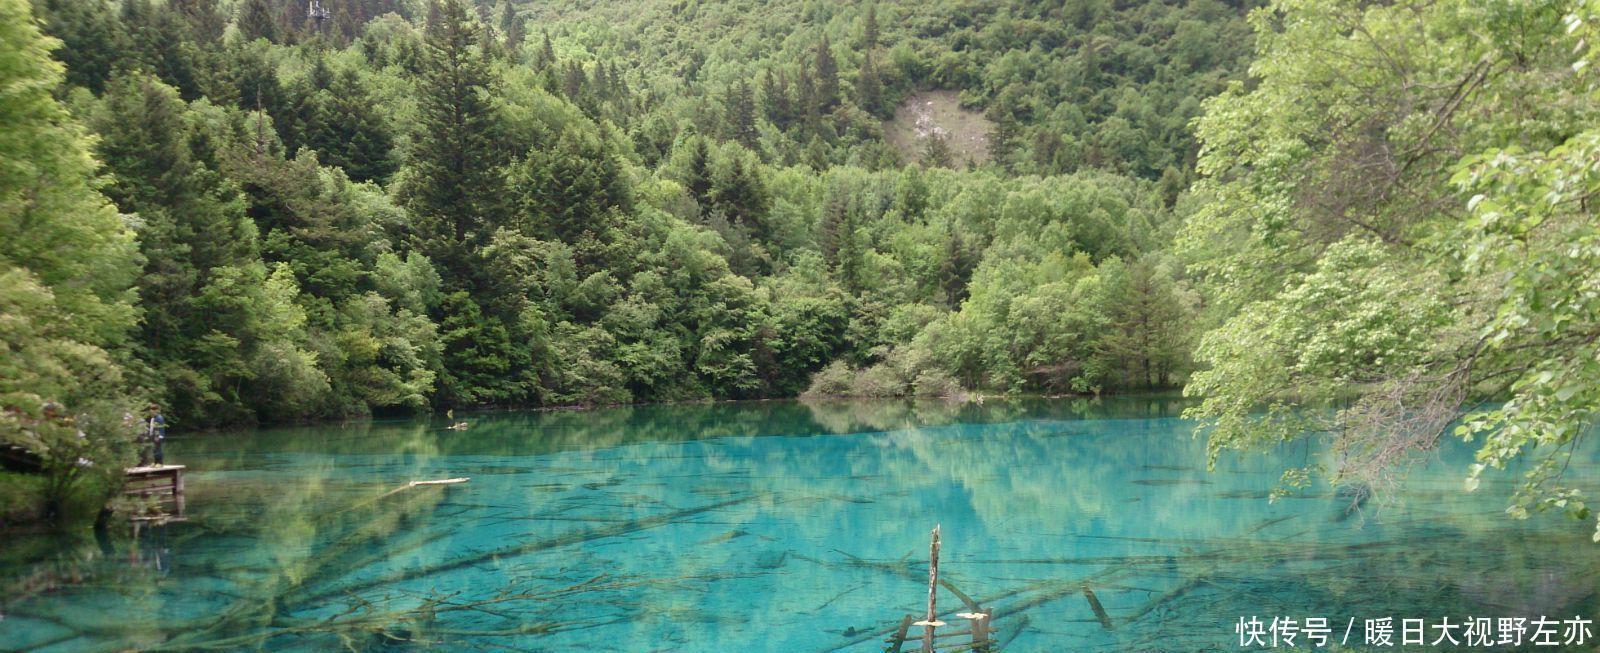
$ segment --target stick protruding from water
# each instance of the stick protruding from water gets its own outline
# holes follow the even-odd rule
[[[938,567],[940,544],[940,525],[936,524],[931,534],[929,566],[929,579],[927,608],[925,618],[925,631],[923,641],[923,653],[933,653],[937,620],[936,597],[938,582]]]

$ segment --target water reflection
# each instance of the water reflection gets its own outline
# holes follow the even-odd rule
[[[0,647],[9,650],[253,650],[532,649],[742,651],[878,651],[884,631],[924,601],[926,531],[943,524],[946,578],[994,611],[1008,650],[1194,650],[1236,648],[1231,624],[1240,616],[1440,617],[1596,614],[1599,563],[1582,527],[1552,519],[1510,522],[1499,508],[1517,469],[1466,495],[1460,484],[1471,451],[1453,447],[1413,475],[1396,501],[1356,513],[1332,488],[1316,488],[1270,504],[1266,499],[1283,467],[1315,462],[1321,451],[1299,443],[1268,454],[1226,457],[1210,475],[1177,398],[1108,401],[1037,400],[986,403],[770,402],[470,415],[468,431],[445,431],[445,420],[276,430],[172,441],[172,454],[191,466],[189,519],[102,541],[7,544],[3,571],[10,577]],[[411,480],[473,477],[458,486],[407,486]],[[1594,452],[1573,462],[1572,474],[1600,472]],[[1114,627],[1108,631],[1084,597],[1089,585]]]

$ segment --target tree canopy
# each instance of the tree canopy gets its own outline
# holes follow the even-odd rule
[[[1207,421],[1212,452],[1329,432],[1339,455],[1321,470],[1339,479],[1376,483],[1445,436],[1479,442],[1479,454],[1466,483],[1474,489],[1480,473],[1532,457],[1509,512],[1520,517],[1545,508],[1589,518],[1584,491],[1562,476],[1565,459],[1594,426],[1600,305],[1594,299],[1596,223],[1592,203],[1599,188],[1593,39],[1594,2],[1403,2],[1371,7],[1319,1],[1285,1],[1255,13],[1259,52],[1252,86],[1237,84],[1209,102],[1199,126],[1202,205],[1189,220],[1181,240],[1228,320],[1202,339],[1196,355],[1208,368],[1193,377],[1187,391],[1205,400],[1192,414]]]

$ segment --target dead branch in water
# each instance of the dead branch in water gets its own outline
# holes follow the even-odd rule
[[[567,533],[542,540],[495,549],[412,570],[401,571],[340,588],[297,598],[294,603],[314,602],[340,593],[357,592],[379,586],[420,578],[493,560],[520,556],[554,548],[632,533],[676,522],[696,515],[753,501],[756,495],[629,521],[609,526]]]

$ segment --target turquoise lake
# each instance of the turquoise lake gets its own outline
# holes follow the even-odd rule
[[[1235,628],[1241,617],[1326,617],[1338,642],[1349,619],[1381,618],[1600,617],[1600,545],[1589,542],[1594,526],[1550,514],[1514,521],[1503,510],[1518,469],[1489,476],[1476,493],[1463,490],[1472,449],[1455,442],[1417,464],[1397,490],[1358,504],[1350,494],[1322,484],[1269,502],[1283,469],[1317,463],[1325,454],[1312,442],[1223,459],[1208,473],[1203,444],[1175,398],[967,403],[756,402],[464,415],[470,430],[445,431],[446,420],[380,422],[174,437],[168,459],[189,466],[187,521],[70,540],[18,538],[3,547],[0,651],[244,650],[303,651],[882,651],[886,634],[926,604],[928,531],[942,527],[941,576],[994,615],[992,627],[1004,651],[1241,651]],[[1591,480],[1600,474],[1600,451],[1588,446],[1566,473]],[[940,591],[948,631],[964,629],[962,600]],[[410,481],[471,477],[458,485],[403,487]],[[1104,620],[1092,608],[1085,586],[1103,608]]]

